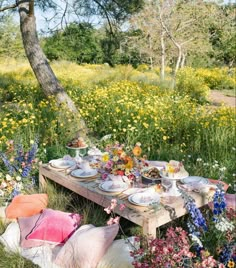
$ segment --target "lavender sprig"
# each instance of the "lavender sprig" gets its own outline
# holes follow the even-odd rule
[[[7,157],[4,153],[0,152],[0,156],[3,162],[9,173],[9,175],[13,175],[14,174],[16,170],[15,168],[10,162]]]

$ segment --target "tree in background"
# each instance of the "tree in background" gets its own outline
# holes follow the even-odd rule
[[[5,57],[20,58],[25,57],[25,55],[21,37],[19,26],[14,21],[11,15],[9,15],[1,18],[0,23],[0,57]]]
[[[73,61],[79,63],[101,63],[102,57],[102,53],[100,45],[100,41],[96,35],[96,31],[91,24],[87,23],[77,23],[75,22],[70,24],[63,30],[57,31],[51,36],[45,39],[43,47],[44,51],[46,55],[49,60],[54,60],[63,59]]]
[[[187,1],[183,0],[173,1],[159,1],[153,0],[148,2],[142,10],[142,11],[132,17],[130,23],[133,29],[139,29],[142,33],[142,38],[139,39],[135,38],[134,41],[137,47],[143,55],[150,58],[149,62],[152,68],[153,62],[161,66],[160,76],[161,74],[161,80],[164,80],[165,73],[164,72],[166,66],[172,62],[174,63],[173,70],[174,77],[179,69],[185,65],[188,56],[197,52],[198,55],[206,53],[210,49],[210,45],[208,33],[208,26],[209,18],[206,17],[209,13],[209,8],[212,4],[208,4],[202,1]],[[144,38],[146,41],[144,44]]]

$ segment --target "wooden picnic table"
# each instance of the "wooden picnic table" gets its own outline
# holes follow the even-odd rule
[[[94,179],[82,179],[74,177],[64,171],[52,168],[49,164],[41,164],[39,168],[39,182],[42,189],[44,189],[47,185],[47,180],[51,180],[64,187],[105,208],[110,205],[111,199],[116,198],[119,205],[120,203],[127,205],[124,210],[120,211],[117,206],[113,212],[142,227],[143,234],[149,234],[156,238],[156,228],[161,226],[177,218],[187,214],[187,212],[184,206],[184,201],[182,197],[173,197],[161,198],[161,201],[158,207],[153,206],[143,207],[132,204],[128,201],[128,197],[118,193],[118,194],[103,191],[98,188],[99,183],[96,178]],[[195,199],[197,207],[201,207],[209,203],[214,191],[211,191],[207,193],[203,193],[189,192],[190,195]]]

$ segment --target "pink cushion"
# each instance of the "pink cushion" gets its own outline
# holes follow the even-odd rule
[[[61,267],[70,268],[78,267],[89,268],[95,268],[109,247],[112,243],[118,232],[119,228],[118,224],[114,224],[108,226],[100,227],[96,227],[92,225],[84,225],[79,228],[73,235],[64,245],[58,253],[54,261],[54,263]]]
[[[56,210],[49,209],[45,209],[42,213],[31,217],[21,218],[18,219],[21,231],[21,246],[25,248],[39,246],[43,245],[44,243],[57,244],[62,244],[72,235],[79,225],[81,219],[79,214],[72,213],[68,213]]]

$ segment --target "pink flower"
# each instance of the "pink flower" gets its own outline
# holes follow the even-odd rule
[[[115,219],[111,218],[107,221],[107,225],[112,225],[113,224],[113,220]]]
[[[120,217],[118,216],[114,218],[113,223],[114,224],[118,224],[120,219]]]
[[[110,209],[113,210],[114,210],[117,205],[117,200],[116,199],[112,199],[111,202]]]
[[[102,176],[102,180],[105,180],[108,176],[108,174],[107,173],[103,173]]]
[[[124,204],[120,204],[119,209],[121,211],[123,211],[126,207],[126,205]]]
[[[116,216],[118,217],[112,218],[112,217],[107,221],[107,225],[118,224],[120,219],[120,217]]]
[[[107,214],[111,214],[111,207],[110,206],[106,208],[104,208],[104,210]]]

